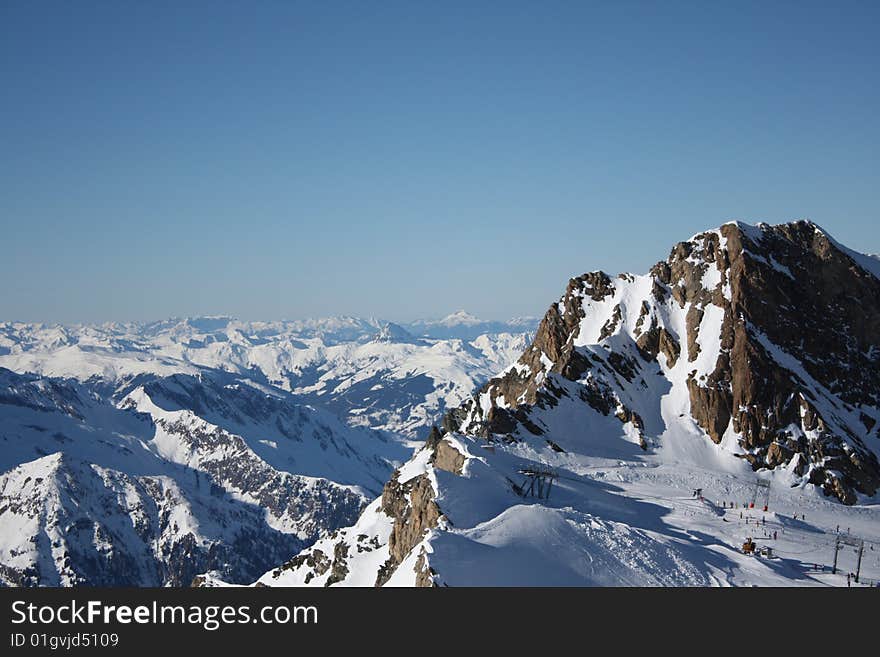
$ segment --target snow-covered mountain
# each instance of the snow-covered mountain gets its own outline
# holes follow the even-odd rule
[[[379,494],[391,471],[409,457],[408,437],[437,419],[448,405],[458,405],[477,384],[514,359],[528,339],[527,334],[482,335],[474,341],[418,339],[396,324],[355,318],[264,323],[209,317],[144,324],[113,323],[97,326],[53,326],[13,323],[0,325],[0,583],[27,585],[188,585],[197,574],[210,571],[227,581],[245,583],[336,529],[352,524],[363,507]]]
[[[100,382],[87,383],[17,374],[0,369],[0,509],[0,582],[28,585],[188,585],[198,573],[212,569],[232,581],[247,581],[276,561],[355,519],[363,506],[376,495],[392,466],[406,458],[407,448],[377,432],[350,427],[331,414],[294,403],[288,394],[271,394],[229,377],[201,375],[145,376],[129,384],[129,390],[106,394]]]
[[[119,386],[140,375],[198,374],[206,370],[230,372],[264,386],[278,388],[293,394],[299,401],[332,410],[353,424],[414,436],[441,417],[446,408],[459,405],[472,390],[518,357],[537,324],[522,320],[514,322],[517,332],[481,333],[470,339],[417,338],[400,325],[378,320],[347,317],[287,322],[244,322],[224,317],[210,317],[141,324],[106,324],[98,326],[54,326],[0,322],[0,366],[18,372],[88,381],[94,379]]]
[[[259,579],[262,585],[762,585],[835,583],[841,576],[814,569],[816,562],[830,565],[838,531],[866,539],[865,556],[880,548],[880,461],[880,282],[875,260],[842,246],[812,222],[803,221],[776,226],[730,223],[680,243],[646,275],[591,273],[571,279],[562,297],[548,309],[529,348],[459,407],[450,411],[413,458],[397,471],[352,527],[324,538]],[[859,556],[863,577],[880,578],[880,560]],[[764,559],[743,553],[745,539],[756,538]]]
[[[473,340],[484,334],[510,333],[515,334],[534,330],[540,319],[536,317],[524,317],[516,318],[503,322],[482,320],[463,310],[459,310],[441,319],[435,320],[418,320],[405,325],[405,329],[418,336],[439,339],[450,339]]]
[[[76,327],[0,323],[0,383],[0,582],[10,584],[223,584],[375,586],[506,585],[803,585],[839,583],[840,577],[813,565],[830,564],[840,531],[846,546],[865,541],[859,567],[867,583],[880,579],[880,290],[880,260],[845,247],[810,221],[773,226],[729,223],[680,243],[646,275],[588,273],[573,279],[536,328],[526,320],[491,326],[464,313],[406,325],[359,318],[259,323],[221,317]],[[756,539],[762,558],[742,553],[745,539]],[[414,454],[412,437],[429,436]]]

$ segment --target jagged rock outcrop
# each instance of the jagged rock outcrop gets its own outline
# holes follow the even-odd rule
[[[636,431],[640,445],[646,446],[645,431],[665,431],[676,418],[667,416],[647,429],[642,418],[662,416],[662,397],[644,398],[650,381],[662,375],[689,400],[686,412],[716,444],[729,433],[735,436],[739,455],[757,469],[793,465],[796,471],[845,503],[854,503],[856,492],[872,496],[880,487],[878,420],[880,404],[880,281],[869,265],[808,220],[775,226],[731,223],[675,245],[666,261],[659,262],[645,278],[625,274],[613,279],[599,271],[571,279],[561,299],[547,310],[533,342],[514,366],[490,381],[461,408],[449,413],[442,424],[445,430],[517,440],[546,433],[543,413],[574,395],[603,416],[613,415]]]
[[[447,440],[440,440],[436,445],[430,462],[437,468],[443,470],[456,474],[461,474],[465,461],[465,456],[460,452]]]
[[[380,571],[375,586],[383,586],[415,546],[424,538],[426,532],[436,526],[442,514],[434,499],[435,493],[427,474],[421,474],[403,483],[399,482],[399,472],[396,472],[383,490],[381,510],[394,521],[388,543],[390,556]]]
[[[466,476],[467,451],[453,436],[433,427],[425,444],[403,468],[396,470],[385,486],[382,495],[367,508],[354,526],[335,532],[261,578],[259,583],[265,585],[382,586],[391,585],[436,586],[439,575],[429,560],[424,544],[434,530],[447,529],[452,526],[437,501],[437,478],[440,473],[455,479]]]

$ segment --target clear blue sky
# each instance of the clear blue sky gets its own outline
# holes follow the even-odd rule
[[[880,252],[880,44],[880,2],[348,2],[173,2],[4,0],[0,6],[0,320],[95,321],[220,313],[258,320],[346,313],[404,320],[464,308],[488,318],[541,313],[563,290],[568,277],[592,269],[644,271],[680,239],[733,218],[774,223],[808,216],[860,251]]]

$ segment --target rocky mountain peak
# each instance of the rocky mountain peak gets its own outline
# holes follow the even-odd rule
[[[372,341],[378,343],[407,343],[418,344],[423,343],[404,328],[398,324],[387,322],[382,325],[381,329],[377,332]]]
[[[880,282],[860,256],[842,246],[810,220],[777,225],[729,223],[676,244],[665,261],[658,262],[645,277],[623,274],[613,279],[603,272],[591,272],[570,280],[561,299],[547,310],[532,343],[514,366],[487,383],[473,399],[449,415],[443,428],[487,436],[501,434],[511,440],[548,433],[547,413],[564,398],[577,398],[592,412],[617,416],[643,447],[672,439],[672,424],[692,421],[716,444],[731,435],[734,455],[747,460],[754,469],[790,466],[806,479],[847,503],[855,502],[857,493],[872,495],[880,486],[880,435]],[[677,418],[668,412],[669,401],[679,396],[686,401]],[[651,393],[659,374],[669,387],[663,395]]]
[[[812,516],[820,505],[832,518],[868,516],[870,505],[844,510],[834,499],[853,505],[880,488],[877,377],[880,346],[878,282],[868,258],[844,247],[810,221],[778,225],[729,223],[674,245],[666,258],[644,275],[590,272],[569,280],[561,297],[548,308],[531,342],[516,361],[443,418],[442,428],[432,428],[422,449],[398,469],[355,525],[323,540],[260,579],[260,585],[337,585],[416,586],[572,582],[706,586],[720,573],[735,583],[740,568],[747,572],[743,580],[751,584],[760,568],[772,582],[785,563],[794,563],[798,579],[803,543],[794,544],[794,559],[752,560],[736,548],[743,526],[750,533],[748,500],[759,483],[773,486],[771,508],[753,508],[752,522],[779,522],[789,540],[807,526],[812,536],[822,531],[802,520],[805,501]],[[691,528],[697,517],[699,543],[689,555],[677,553],[682,526]],[[716,560],[726,551],[732,557],[721,568]],[[835,498],[817,504],[816,493]],[[694,490],[692,502],[682,490]]]

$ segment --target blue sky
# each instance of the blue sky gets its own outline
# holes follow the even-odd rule
[[[775,223],[808,216],[859,251],[880,252],[880,98],[879,2],[270,2],[8,2],[0,3],[0,278],[0,320],[90,322],[220,313],[258,320],[351,313],[404,320],[465,308],[488,319],[540,313],[561,293],[569,276],[595,269],[645,271],[681,239],[734,218]]]

